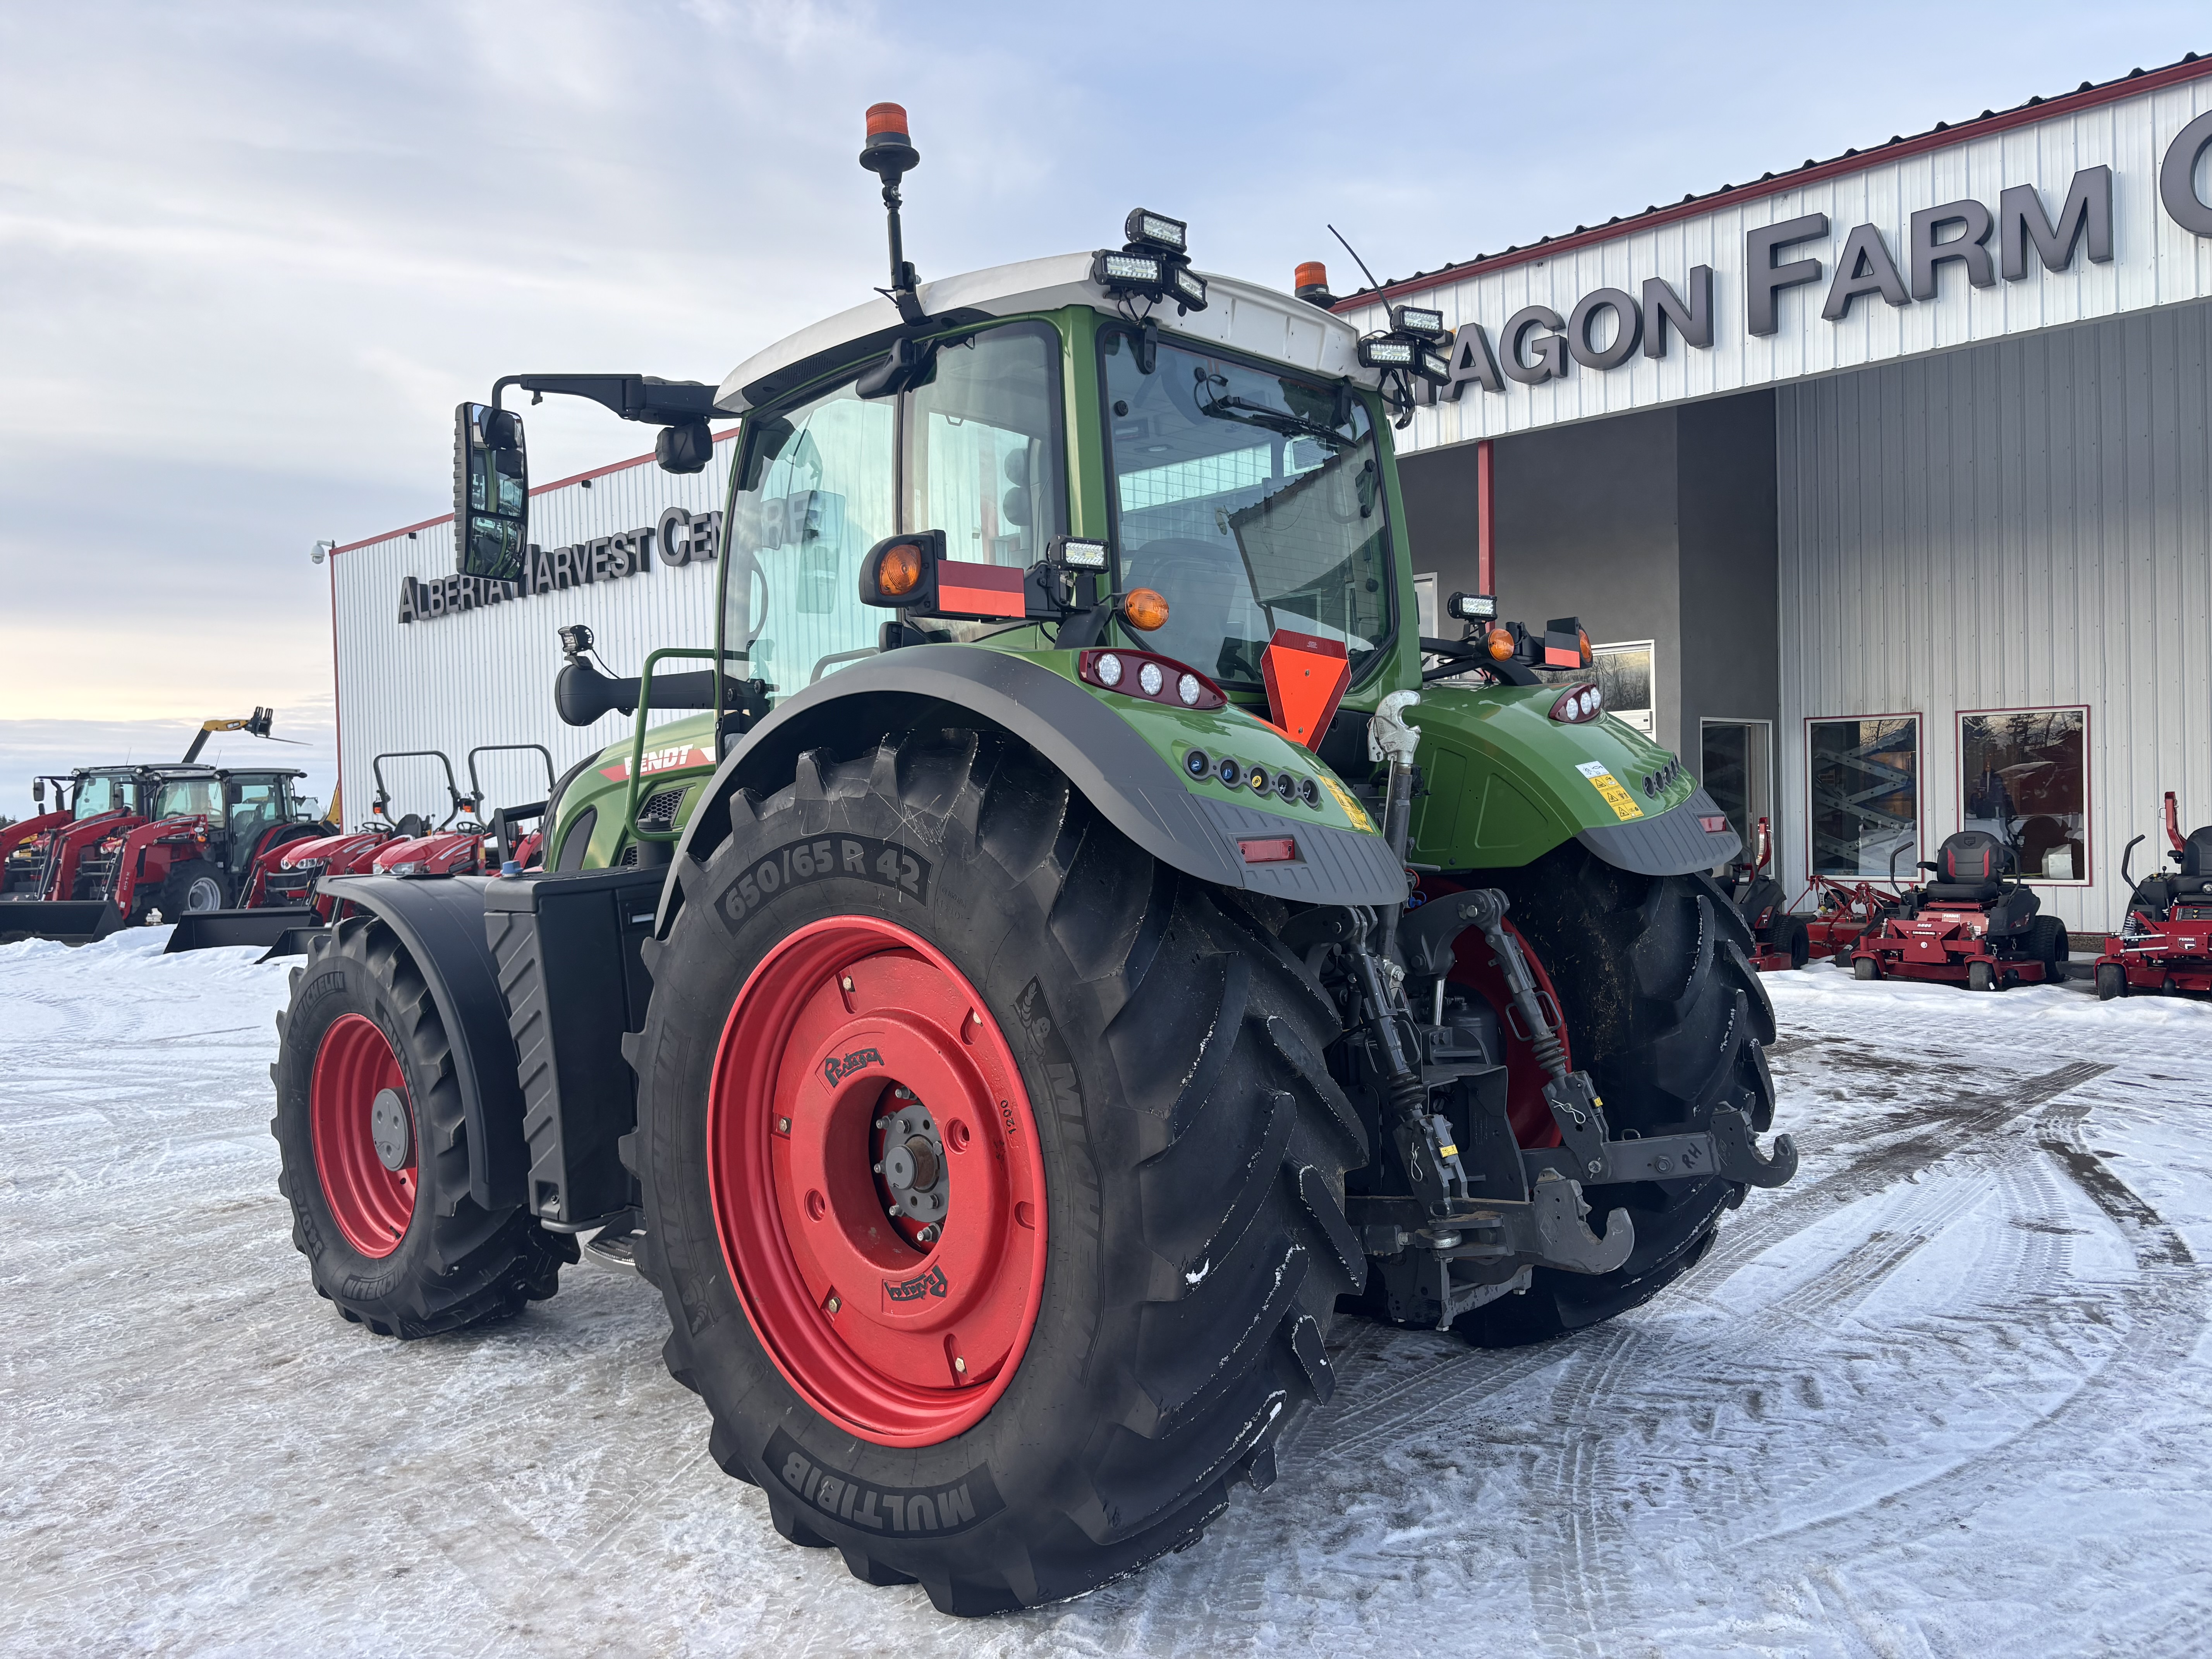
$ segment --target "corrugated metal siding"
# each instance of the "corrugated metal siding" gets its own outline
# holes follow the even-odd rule
[[[2195,238],[2168,218],[2157,200],[2157,169],[2167,146],[2187,121],[2212,106],[2212,78],[2204,78],[1905,158],[1812,185],[1457,282],[1411,297],[1443,308],[1447,324],[1481,323],[1502,354],[1499,328],[1522,307],[1542,303],[1566,316],[1581,296],[1608,285],[1638,295],[1644,280],[1657,276],[1683,292],[1689,270],[1703,263],[1716,271],[1714,345],[1691,350],[1674,339],[1665,358],[1635,357],[1609,372],[1572,364],[1566,377],[1533,387],[1509,380],[1502,394],[1469,386],[1460,401],[1419,410],[1397,447],[1419,450],[1816,375],[2071,323],[2212,296],[2212,240]],[[1841,322],[1823,322],[1819,313],[1850,229],[1874,223],[1909,282],[1907,228],[1914,210],[1969,197],[1996,210],[2002,188],[2034,183],[2055,214],[2076,170],[2102,164],[2113,167],[2114,260],[2093,265],[2078,248],[2068,270],[2049,273],[2030,252],[2028,277],[1973,289],[1956,264],[1942,267],[1939,298],[1894,309],[1875,296],[1859,298]],[[1780,295],[1780,331],[1754,338],[1746,326],[1743,239],[1748,230],[1817,211],[1829,216],[1830,235],[1789,249],[1784,258],[1820,258],[1822,279]],[[1382,307],[1343,313],[1363,331],[1388,326]]]
[[[2045,909],[2080,930],[2118,922],[2122,849],[2134,834],[2149,835],[2136,870],[2163,859],[2160,792],[2179,791],[2185,828],[2212,820],[2212,305],[2199,304],[2086,325],[1778,390],[1784,881],[1794,895],[1806,878],[1806,718],[1917,712],[1923,715],[1922,828],[1928,848],[1960,825],[1959,711],[2086,703],[2089,708],[2091,887],[2042,889]]]
[[[612,714],[588,728],[568,727],[555,714],[550,690],[562,661],[556,629],[580,622],[593,629],[599,660],[615,675],[635,675],[651,648],[714,644],[716,562],[667,567],[655,552],[646,573],[404,624],[397,622],[403,577],[434,580],[454,574],[452,523],[448,520],[335,554],[333,568],[340,759],[345,816],[350,823],[366,818],[374,795],[370,759],[380,752],[438,748],[451,757],[461,788],[469,787],[464,757],[472,746],[532,741],[547,746],[559,770],[630,732],[629,717]],[[532,539],[547,549],[654,525],[664,508],[676,505],[697,513],[721,508],[733,442],[718,443],[714,465],[690,477],[667,474],[649,460],[532,495]],[[483,772],[491,806],[538,797],[544,784],[533,757],[486,757]],[[413,760],[387,766],[395,811],[446,810],[435,763]]]

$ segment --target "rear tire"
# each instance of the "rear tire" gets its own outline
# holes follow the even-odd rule
[[[1710,876],[1643,877],[1607,866],[1571,841],[1525,869],[1476,875],[1510,894],[1511,918],[1549,973],[1564,1018],[1572,1065],[1590,1073],[1613,1129],[1649,1135],[1706,1128],[1717,1106],[1735,1107],[1762,1133],[1771,1124],[1775,1095],[1763,1048],[1774,1038],[1772,1008],[1748,956],[1754,942],[1746,921]],[[1627,1208],[1636,1226],[1636,1246],[1620,1269],[1596,1276],[1538,1267],[1528,1291],[1489,1303],[1455,1321],[1455,1328],[1481,1346],[1516,1346],[1595,1323],[1646,1303],[1705,1255],[1723,1211],[1742,1202],[1743,1186],[1717,1178],[1698,1182],[1591,1186],[1585,1194],[1595,1228],[1614,1206]]]
[[[2065,979],[2070,949],[2070,942],[2063,921],[2055,916],[2039,915],[2032,922],[2029,943],[2030,954],[2043,963],[2046,982],[2059,983]]]
[[[1775,951],[1786,955],[1790,967],[1792,970],[1805,968],[1810,958],[1809,933],[1806,919],[1796,915],[1784,915],[1778,918],[1773,929],[1773,942]]]
[[[487,1213],[471,1198],[468,1146],[451,1045],[423,975],[389,927],[378,920],[357,916],[311,939],[307,963],[293,970],[291,1006],[277,1017],[280,1056],[270,1070],[278,1103],[270,1127],[282,1152],[279,1188],[294,1210],[294,1245],[307,1258],[314,1286],[348,1318],[381,1335],[411,1339],[504,1318],[556,1293],[560,1265],[578,1260],[574,1239],[546,1232],[522,1207]],[[377,1097],[387,1089],[398,1097],[406,1123],[402,1167],[393,1171],[377,1152]]]
[[[940,1611],[975,1615],[1078,1595],[1196,1540],[1239,1480],[1269,1484],[1280,1429],[1297,1407],[1334,1391],[1323,1340],[1336,1298],[1364,1279],[1364,1255],[1343,1214],[1343,1171],[1365,1160],[1364,1131],[1319,1060],[1338,1031],[1334,1008],[1233,897],[1158,866],[1091,811],[1063,777],[1021,745],[961,730],[884,741],[854,761],[802,755],[794,783],[763,802],[744,791],[727,801],[732,832],[704,864],[678,861],[683,904],[645,959],[655,981],[644,1030],[626,1046],[639,1076],[638,1125],[624,1152],[641,1179],[647,1230],[640,1260],[672,1316],[667,1364],[712,1414],[709,1449],[725,1472],[763,1488],[776,1529],[797,1545],[837,1547],[853,1574],[872,1584],[921,1582]],[[785,1293],[775,1229],[799,1262],[810,1224],[855,1226],[837,1193],[866,1191],[865,1163],[841,1190],[834,1127],[849,1089],[882,1089],[905,1041],[871,977],[931,952],[976,1006],[976,1051],[1012,1068],[996,1123],[975,1112],[1005,1169],[1034,1158],[1043,1176],[1043,1292],[1029,1329],[981,1382],[1004,1389],[978,1416],[957,1406],[962,1383],[887,1359],[867,1391],[841,1379],[912,1306],[956,1308],[965,1285],[951,1274],[931,1285],[933,1241],[885,1241],[883,1287],[836,1281],[837,1304]],[[863,935],[862,924],[904,929],[914,947],[775,974],[814,939]],[[818,1156],[828,1177],[793,1206],[777,1176],[763,1191],[729,1180],[745,1161]],[[773,1036],[751,1085],[717,1064],[726,1030]],[[789,1025],[755,1024],[755,1000],[814,976],[819,985]],[[950,1254],[964,1205],[995,1188],[956,1163],[942,1238]],[[914,1419],[853,1419],[907,1389]],[[750,1153],[747,1136],[789,1138]]]
[[[2095,971],[2095,988],[2100,1001],[2108,1001],[2127,996],[2129,988],[2124,969],[2117,964],[2107,963],[2099,965]]]

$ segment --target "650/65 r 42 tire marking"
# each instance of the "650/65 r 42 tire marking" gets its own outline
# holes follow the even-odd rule
[[[882,918],[847,915],[796,929],[753,969],[729,1014],[717,1055],[708,1110],[710,1188],[725,1257],[749,1320],[786,1380],[823,1415],[879,1445],[937,1444],[979,1421],[1006,1389],[1036,1322],[1046,1261],[1044,1171],[1029,1100],[1011,1050],[981,997],[944,955],[915,933]],[[890,1170],[932,1193],[928,1224],[911,1231],[899,1224]],[[885,1142],[886,1125],[911,1123],[927,1133]]]

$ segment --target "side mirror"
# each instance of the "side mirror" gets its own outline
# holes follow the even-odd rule
[[[34,803],[43,810],[46,793],[44,778],[40,776],[33,781],[33,795]]]
[[[463,403],[456,410],[454,467],[456,570],[462,574],[512,582],[524,574],[528,529],[528,471],[521,416],[481,404]]]
[[[706,420],[697,419],[664,428],[655,442],[656,460],[661,469],[672,474],[690,475],[702,471],[713,457],[713,436]]]

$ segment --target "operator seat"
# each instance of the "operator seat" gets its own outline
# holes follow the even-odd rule
[[[1936,878],[1919,890],[1921,903],[1978,906],[1988,913],[1990,933],[2025,932],[2040,909],[2039,897],[2026,886],[2003,887],[2001,878],[2014,873],[2012,849],[1999,837],[1983,830],[1962,830],[1948,836],[1937,854]]]
[[[2212,892],[2212,825],[2196,830],[2187,837],[2181,853],[2179,873],[2168,880],[2175,896],[2199,896]]]

